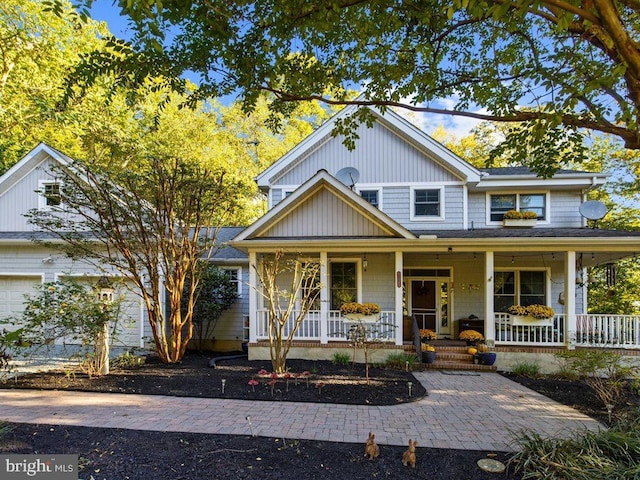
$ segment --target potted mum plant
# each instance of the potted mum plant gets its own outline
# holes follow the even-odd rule
[[[503,220],[503,226],[508,227],[518,227],[523,228],[532,227],[536,225],[538,216],[536,212],[530,211],[524,211],[510,210],[504,213]]]
[[[459,333],[459,339],[466,341],[468,346],[475,345],[481,341],[485,339],[482,334],[474,330],[464,330]]]
[[[427,329],[420,329],[419,332],[420,336],[421,344],[422,359],[424,363],[430,364],[434,362],[436,357],[436,348],[429,342],[437,339],[437,334],[433,330]]]
[[[350,320],[365,321],[374,321],[378,319],[381,310],[378,304],[372,303],[366,303],[362,304],[355,302],[348,302],[341,305],[339,310],[344,317]]]

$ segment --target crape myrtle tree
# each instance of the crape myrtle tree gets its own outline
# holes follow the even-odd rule
[[[186,162],[179,158],[141,158],[124,168],[119,165],[113,168],[74,163],[55,169],[55,175],[61,186],[61,206],[57,209],[29,211],[29,220],[59,241],[49,242],[50,247],[61,250],[71,257],[91,263],[103,270],[114,270],[133,285],[145,304],[156,350],[161,360],[168,363],[180,361],[193,334],[193,308],[199,282],[197,262],[213,254],[217,248],[216,237],[220,225],[226,225],[246,187],[225,176],[224,171],[208,168],[196,162]],[[181,308],[184,295],[186,299],[186,308]],[[185,291],[185,280],[190,287]]]
[[[238,297],[238,284],[231,279],[229,272],[214,265],[207,261],[200,261],[194,266],[198,271],[196,278],[200,279],[193,297],[195,302],[193,306],[193,322],[195,334],[194,339],[199,350],[204,350],[206,341],[213,340],[213,333],[216,325],[223,312],[233,305]],[[186,278],[182,302],[183,316],[187,312],[189,305],[189,296],[191,275]]]
[[[303,321],[318,302],[321,288],[319,276],[320,265],[318,261],[301,259],[298,255],[293,255],[279,249],[272,255],[266,255],[261,258],[258,265],[254,265],[261,287],[258,291],[264,299],[268,312],[266,328],[269,340],[271,361],[273,371],[277,373],[284,373],[286,369],[286,359],[294,340],[295,335]]]
[[[107,49],[85,56],[71,75],[67,97],[72,97],[77,86],[88,87],[105,72],[110,72],[120,84],[136,85],[148,75],[164,74],[167,82],[177,89],[184,88],[183,74],[188,71],[198,76],[199,88],[192,99],[239,94],[250,111],[263,91],[271,92],[271,111],[287,114],[299,100],[317,99],[329,103],[375,105],[383,109],[396,106],[422,112],[458,115],[519,125],[505,138],[505,146],[541,174],[548,175],[558,168],[555,158],[574,163],[583,158],[582,134],[589,130],[619,136],[628,149],[640,149],[638,123],[640,100],[640,5],[637,1],[595,0],[586,1],[560,0],[341,0],[326,2],[243,1],[117,0],[122,14],[128,17],[133,35],[130,43],[112,38]],[[353,146],[353,124],[373,119],[364,108],[337,126],[335,133],[346,133],[346,144]],[[81,18],[95,0],[77,0]],[[364,94],[354,100],[348,97],[345,88],[359,88]],[[448,106],[440,100],[453,100]]]

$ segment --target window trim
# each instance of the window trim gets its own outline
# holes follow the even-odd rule
[[[331,265],[335,263],[356,263],[356,302],[362,303],[362,276],[362,259],[358,257],[346,257],[344,258],[337,258],[329,259],[329,266],[327,274],[328,278],[327,286],[328,294],[329,310],[332,306],[331,301],[332,284],[331,282],[332,278]]]
[[[410,221],[415,222],[439,222],[445,220],[445,189],[444,185],[439,184],[437,185],[423,185],[411,186],[409,198],[410,204]],[[439,190],[439,196],[440,216],[420,216],[415,214],[415,195],[416,191],[420,191],[423,190]]]
[[[521,190],[516,191],[492,191],[486,193],[486,225],[502,225],[502,221],[495,221],[491,220],[491,196],[508,195],[516,195],[516,210],[520,211],[520,195],[545,195],[545,220],[537,220],[537,224],[542,224],[546,225],[551,223],[551,200],[550,191],[548,190],[541,191],[541,190]]]
[[[545,272],[545,294],[544,305],[551,305],[551,269],[550,267],[502,267],[494,269],[494,279],[496,272],[515,272],[515,301],[514,305],[520,305],[520,291],[521,285],[520,272]],[[495,288],[493,293],[494,301],[494,309],[495,307]],[[506,313],[504,312],[495,312],[498,313]]]
[[[61,210],[64,205],[62,201],[61,194],[62,183],[58,180],[39,180],[38,185],[38,210],[43,211]],[[47,197],[45,193],[45,188],[50,185],[58,185],[60,192],[60,203],[57,205],[47,205]]]
[[[238,298],[242,298],[242,267],[240,266],[218,266],[219,269],[227,272],[230,271],[235,271],[237,276],[236,280],[237,284],[237,290]]]

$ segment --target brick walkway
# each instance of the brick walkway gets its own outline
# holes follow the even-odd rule
[[[514,449],[511,432],[526,428],[545,436],[564,435],[577,429],[596,429],[602,427],[599,423],[575,410],[555,402],[499,375],[491,373],[477,374],[430,371],[414,373],[430,394],[420,401],[396,406],[364,406],[190,398],[123,394],[0,389],[0,419],[12,422],[69,425],[163,431],[185,431],[199,433],[250,435],[252,430],[255,435],[293,439],[309,439],[360,443],[365,440],[369,431],[374,431],[378,444],[405,445],[409,438],[416,439],[420,447],[428,447],[510,451]],[[251,424],[245,419],[251,417]]]

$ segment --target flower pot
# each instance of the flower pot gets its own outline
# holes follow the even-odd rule
[[[436,352],[434,351],[423,351],[422,354],[423,363],[431,364],[434,363],[436,356]]]
[[[489,365],[489,366],[494,364],[496,360],[496,353],[494,352],[479,352],[477,354],[479,361],[480,364],[485,365]]]

